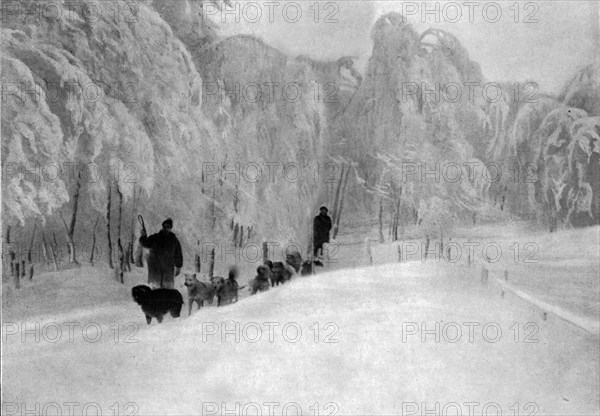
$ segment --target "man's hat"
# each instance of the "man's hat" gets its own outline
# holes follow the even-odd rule
[[[327,212],[328,212],[328,208],[326,206],[322,206],[318,209],[320,210],[324,210],[323,209]]]
[[[162,226],[164,227],[165,226],[169,226],[171,229],[173,226],[173,220],[171,218],[167,218],[164,222],[163,220]]]

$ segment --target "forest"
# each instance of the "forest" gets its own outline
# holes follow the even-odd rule
[[[453,34],[433,28],[418,34],[397,12],[380,17],[372,29],[373,50],[364,72],[351,56],[328,62],[304,56],[291,57],[251,35],[220,36],[218,24],[202,17],[204,0],[139,2],[134,22],[106,13],[92,21],[81,6],[65,4],[73,13],[31,25],[24,19],[9,19],[2,27],[2,214],[5,274],[32,273],[37,258],[43,271],[102,262],[115,269],[119,281],[133,259],[139,230],[136,217],[141,214],[152,229],[167,217],[173,218],[188,262],[198,255],[202,242],[240,246],[267,241],[296,243],[309,253],[311,220],[320,205],[327,204],[333,212],[334,238],[347,222],[378,224],[380,241],[401,240],[410,234],[442,239],[459,225],[502,221],[511,218],[530,220],[546,231],[600,224],[600,81],[597,61],[573,70],[573,76],[557,97],[538,93],[535,80],[523,84],[488,80]],[[248,100],[248,85],[294,85],[294,99],[280,95]],[[264,175],[269,164],[278,168],[271,180],[248,180],[258,166]],[[295,181],[284,166],[310,173]],[[120,11],[129,10],[126,2],[117,2]],[[323,91],[315,97],[315,85]]]

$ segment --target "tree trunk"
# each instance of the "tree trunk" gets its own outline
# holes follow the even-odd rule
[[[239,186],[240,185],[236,184],[233,198],[233,202],[234,212],[238,212],[239,194]]]
[[[96,229],[100,218],[99,214],[96,220],[94,226],[92,234],[92,244],[89,262],[90,262],[93,267],[94,264],[94,255],[96,243]]]
[[[426,243],[424,256],[425,260],[427,259],[429,246],[430,244],[430,239],[429,235],[426,235]]]
[[[131,266],[131,262],[129,261],[132,256],[131,251],[131,243],[129,246],[129,256],[126,256],[125,261],[125,265],[127,269],[128,272],[130,272],[132,271]],[[127,253],[127,250],[126,251]]]
[[[550,220],[550,233],[556,232],[558,228],[558,215],[555,213],[551,213]]]
[[[69,253],[69,262],[75,264],[79,264],[76,258],[74,240],[73,240],[78,210],[78,205],[80,193],[82,177],[82,167],[78,171],[74,194],[73,195],[73,206],[72,213],[69,225],[68,226],[63,216],[61,211],[59,210],[60,215],[66,230]]]
[[[77,215],[78,207],[78,202],[80,194],[81,184],[81,169],[79,169],[77,179],[75,191],[73,195],[73,210],[70,223],[69,229],[68,229],[72,239],[74,233]]]
[[[6,246],[9,252],[10,264],[11,269],[10,272],[10,276],[14,276],[15,271],[14,270],[14,261],[16,257],[16,254],[13,249],[11,245],[10,234],[11,228],[10,224],[7,228],[5,236],[5,240]]]
[[[136,250],[135,255],[135,263],[136,267],[142,268],[143,266],[144,251],[142,246],[138,241]]]
[[[42,244],[41,246],[42,254],[45,260],[45,264],[48,265],[50,264],[50,258],[48,252],[47,245],[44,233],[42,230]]]
[[[31,281],[33,277],[34,271],[34,263],[32,257],[32,253],[35,237],[35,235],[37,223],[34,222],[34,225],[32,235],[30,240],[30,244],[29,244],[27,257],[29,265],[29,280]]]
[[[211,229],[214,230],[216,223],[216,201],[215,203],[216,197],[216,187],[213,183],[212,203],[211,207],[211,211],[212,223]]]
[[[383,200],[381,197],[380,201],[379,214],[379,239],[380,243],[383,243],[384,241],[383,230]]]
[[[263,254],[263,264],[267,262],[269,260],[268,247],[267,242],[263,242],[262,250]]]
[[[13,277],[14,281],[14,285],[16,289],[20,289],[20,266],[18,261],[14,263],[14,272]]]
[[[117,239],[117,260],[117,264],[115,268],[115,277],[118,282],[124,283],[124,279],[123,275],[124,269],[124,256],[123,247],[121,241],[121,232],[122,210],[122,194],[119,188],[118,181],[115,188],[117,199]]]
[[[349,166],[346,172],[346,176],[345,177],[343,186],[340,197],[340,203],[338,209],[338,211],[336,217],[336,224],[333,233],[333,238],[334,240],[337,236],[339,231],[339,226],[344,205],[347,185],[348,181],[349,174],[351,167]]]
[[[201,273],[201,255],[200,250],[201,252],[200,246],[200,242],[198,239],[197,244],[198,248],[197,249],[194,260],[195,270],[196,273]]]
[[[55,249],[53,245],[50,246],[54,265],[55,272],[56,271],[58,271],[58,262],[57,262]]]
[[[401,186],[400,185],[399,194],[397,205],[397,212],[396,217],[397,215],[396,226],[396,240],[399,240],[399,236],[398,229],[400,225],[400,211],[402,200],[403,191],[403,187]]]
[[[243,226],[240,226],[240,232],[239,247],[242,248],[243,244],[243,236],[244,238]]]
[[[131,250],[131,243],[127,243],[125,250],[124,261],[124,266],[123,270],[129,272],[131,272],[131,267],[130,258],[132,257]]]
[[[135,217],[137,210],[137,205],[139,196],[136,196],[136,188],[134,183],[133,195],[132,210],[131,222],[130,233],[131,235],[129,249],[129,256],[127,260],[128,263],[133,263],[135,262],[133,254],[134,245],[135,237]]]
[[[500,208],[502,212],[504,209],[504,207],[506,199],[506,195],[508,187],[506,185],[503,191],[501,206]]]
[[[58,263],[60,262],[58,256],[60,253],[58,250],[59,248],[56,237],[56,235],[53,231],[53,243],[50,244],[53,258],[54,260],[55,265],[55,269],[58,270]]]
[[[208,275],[209,279],[213,277],[214,273],[214,268],[215,254],[215,250],[216,249],[212,248],[210,257],[209,262],[209,270]]]
[[[390,209],[390,220],[388,230],[388,240],[391,241],[392,241],[393,237],[393,233],[392,232],[394,224],[394,220],[393,203],[392,206]]]
[[[342,170],[340,178],[337,184],[336,191],[334,199],[334,204],[332,212],[332,222],[335,223],[336,219],[339,201],[339,198],[342,186],[344,176],[345,166],[346,165],[342,165]]]
[[[393,232],[393,241],[398,241],[399,238],[398,233],[399,221],[400,209],[401,201],[399,198],[396,205],[396,210],[395,214]]]
[[[118,238],[117,243],[117,251],[118,249],[117,258],[117,264],[115,268],[115,279],[120,283],[124,284],[124,254],[123,249],[120,238]]]
[[[472,257],[471,256],[471,250],[469,247],[468,256],[468,264],[470,267],[473,261]],[[470,248],[470,239],[468,240],[469,246]]]
[[[112,182],[108,181],[107,202],[106,217],[107,227],[107,245],[108,250],[107,254],[108,258],[108,264],[110,269],[114,269],[112,254],[111,228],[111,209],[112,187]]]
[[[73,238],[73,236],[70,231],[69,227],[66,222],[63,215],[62,216],[62,212],[59,208],[59,215],[64,225],[66,233],[69,253],[69,262],[74,264],[78,264],[75,253],[75,248]]]

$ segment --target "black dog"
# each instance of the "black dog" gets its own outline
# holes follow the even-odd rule
[[[272,277],[272,273],[270,269],[268,264],[258,266],[257,271],[257,275],[250,283],[251,294],[253,295],[259,292],[267,291],[269,288],[269,281],[273,279]]]
[[[132,297],[142,308],[149,326],[153,317],[161,324],[164,314],[169,313],[174,318],[180,317],[183,302],[183,298],[179,290],[162,288],[153,290],[149,287],[144,285],[139,285],[132,288]]]
[[[277,286],[284,283],[292,278],[292,273],[293,269],[290,265],[286,265],[282,262],[274,262],[271,269],[272,275],[271,286]]]

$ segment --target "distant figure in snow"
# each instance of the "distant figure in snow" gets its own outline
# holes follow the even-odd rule
[[[319,251],[322,254],[323,243],[329,243],[329,233],[332,227],[332,223],[331,218],[327,215],[328,211],[327,207],[321,205],[319,214],[314,218],[313,229],[313,238],[314,256],[317,257],[319,256]]]
[[[148,284],[156,287],[174,289],[174,277],[180,274],[183,261],[181,245],[175,234],[172,232],[173,224],[172,219],[168,218],[162,223],[162,231],[148,237],[144,228],[142,230],[139,241],[142,246],[151,250],[147,259],[148,271]]]

